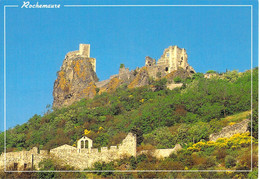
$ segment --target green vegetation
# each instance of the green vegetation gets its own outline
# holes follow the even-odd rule
[[[120,64],[120,68],[124,68],[126,66],[124,64]]]
[[[208,74],[213,73],[217,73],[217,72],[213,70],[210,70],[206,72]]]
[[[179,77],[175,77],[174,80],[175,83],[179,83],[183,80]]]
[[[150,156],[142,155],[136,158],[128,158],[107,164],[97,163],[93,168],[98,169],[135,169],[139,170],[152,169],[195,169],[247,169],[251,148],[245,143],[238,144],[230,142],[228,147],[220,150],[218,144],[210,146],[206,142],[212,133],[220,131],[223,127],[240,121],[248,117],[251,109],[251,71],[240,73],[234,72],[226,72],[220,78],[205,79],[201,73],[194,74],[192,78],[182,80],[184,87],[171,90],[166,89],[166,79],[151,82],[155,90],[148,86],[138,88],[128,89],[124,86],[118,87],[114,93],[103,93],[90,100],[83,99],[68,107],[50,110],[43,116],[35,115],[26,123],[7,130],[7,151],[28,150],[37,145],[40,149],[51,149],[64,144],[75,145],[77,140],[84,134],[94,140],[94,147],[108,146],[117,144],[131,131],[137,134],[138,149],[150,146],[157,148],[173,148],[177,143],[182,145],[183,149],[179,153],[163,160],[158,160]],[[114,173],[96,173],[102,177],[112,176],[123,177],[182,177],[205,178],[214,177],[218,178],[225,177],[242,177],[257,176],[257,171],[255,170],[247,176],[248,173],[216,173],[208,175],[207,173],[137,173],[132,174]],[[253,76],[253,135],[257,143],[258,125],[258,102],[258,69],[253,69]],[[0,152],[3,152],[3,133],[1,133]],[[192,149],[195,144],[200,145],[200,150]],[[53,166],[49,160],[43,166]],[[253,155],[257,155],[257,145],[254,144],[255,151]]]
[[[237,170],[250,170],[251,166],[251,137],[248,132],[244,134],[237,134],[230,138],[223,138],[219,139],[215,142],[211,141],[205,142],[200,142],[193,144],[191,143],[176,153],[172,153],[168,158],[158,160],[152,156],[152,153],[139,155],[137,158],[132,157],[114,161],[107,163],[101,163],[99,162],[95,163],[94,167],[86,170],[162,170],[234,170],[229,172],[214,172],[206,173],[202,172],[190,173],[182,172],[180,173],[176,172],[168,173],[153,172],[149,173],[137,172],[125,174],[108,172],[104,172],[96,173],[96,177],[100,176],[103,177],[114,177],[141,178],[139,177],[148,178],[223,178],[247,178],[251,175],[251,178],[257,178],[257,170],[254,169],[253,172],[248,173],[244,172],[233,172]],[[252,162],[253,169],[257,167],[258,152],[257,147],[257,143],[255,139],[253,139]],[[168,136],[164,137],[168,139]]]

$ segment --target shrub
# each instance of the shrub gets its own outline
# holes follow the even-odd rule
[[[226,151],[227,150],[220,149],[222,150],[217,150],[215,154],[216,154],[216,156],[217,160],[221,160],[225,158],[227,154]]]
[[[124,68],[126,66],[124,64],[120,64],[120,68]]]
[[[183,80],[179,77],[175,77],[177,78],[174,78],[174,81],[175,83],[179,83]]]
[[[236,159],[233,157],[229,155],[227,157],[226,155],[225,162],[225,167],[228,168],[234,167],[236,164]]]
[[[153,84],[156,89],[154,90],[157,91],[158,91],[166,89],[166,87],[167,79],[164,78],[158,81],[155,81],[154,84]]]
[[[213,73],[217,73],[217,72],[213,70],[210,70],[206,72],[208,74]]]
[[[212,167],[216,165],[216,158],[214,156],[210,156],[206,158],[206,168]]]
[[[95,162],[94,165],[93,171],[94,170],[114,170],[114,163],[112,162],[105,164],[107,163],[101,162],[103,163],[99,162]],[[106,177],[106,176],[114,174],[111,172],[97,172],[97,175],[101,175],[102,177]]]

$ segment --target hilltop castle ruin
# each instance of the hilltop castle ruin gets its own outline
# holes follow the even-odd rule
[[[160,59],[156,62],[156,60],[148,56],[145,59],[145,66],[140,68],[138,67],[134,70],[130,70],[124,66],[119,69],[119,73],[110,77],[110,79],[98,82],[98,79],[96,73],[96,59],[91,57],[90,56],[90,44],[79,44],[79,50],[67,53],[60,69],[57,73],[57,79],[55,80],[53,94],[54,99],[53,103],[53,107],[59,107],[71,105],[74,102],[84,98],[93,98],[97,93],[108,92],[113,92],[118,87],[123,84],[127,84],[128,88],[133,88],[148,85],[151,78],[156,80],[161,78],[168,77],[166,79],[173,78],[167,81],[169,84],[174,83],[172,79],[178,76],[185,78],[191,76],[195,71],[188,63],[188,57],[185,49],[182,49],[176,46],[171,46],[164,50],[163,54]],[[178,83],[177,86],[181,86]]]

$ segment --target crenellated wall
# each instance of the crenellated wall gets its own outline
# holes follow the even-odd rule
[[[95,162],[109,162],[114,160],[119,159],[125,156],[132,156],[136,157],[136,137],[133,133],[129,133],[126,137],[122,142],[122,143],[117,146],[103,147],[99,150],[96,148],[90,148],[92,149],[84,148],[78,148],[67,145],[64,145],[51,150],[50,149],[50,154],[58,158],[65,164],[67,164],[76,168],[82,170],[86,168],[92,167]]]
[[[95,162],[109,162],[127,156],[132,156],[136,157],[136,136],[130,132],[126,137],[122,142],[122,143],[117,146],[111,146],[110,148],[106,147],[101,147],[101,149],[93,148],[77,148],[66,144],[50,150],[50,152],[44,150],[40,150],[38,153],[37,147],[35,147],[29,151],[25,151],[13,152],[6,153],[6,166],[10,166],[12,167],[17,164],[18,168],[14,170],[23,170],[26,163],[27,168],[32,166],[32,162],[35,170],[39,169],[38,165],[41,160],[45,158],[54,157],[58,159],[63,164],[72,166],[76,169],[82,170],[86,168],[92,167]],[[4,168],[4,152],[0,158],[0,168]]]

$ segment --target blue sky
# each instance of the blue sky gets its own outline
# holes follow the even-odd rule
[[[251,65],[251,7],[141,7],[102,7],[66,8],[62,5],[72,4],[181,4],[211,5],[215,4],[242,5],[253,5],[254,18],[253,37],[253,67],[258,66],[258,9],[257,1],[174,1],[148,1],[144,0],[134,1],[71,1],[67,0],[61,1],[38,1],[40,4],[59,3],[63,6],[59,9],[21,9],[22,1],[10,1],[0,1],[1,7],[0,15],[1,21],[0,40],[4,41],[3,5],[12,4],[17,4],[19,8],[7,8],[6,13],[6,68],[7,74],[6,78],[7,102],[7,128],[13,127],[18,124],[22,124],[35,114],[43,114],[47,104],[52,104],[52,95],[53,85],[56,78],[56,73],[59,69],[67,52],[77,50],[80,43],[87,43],[91,44],[90,56],[96,58],[97,64],[97,74],[100,80],[108,79],[110,75],[118,73],[120,64],[124,63],[126,67],[133,69],[144,65],[145,56],[150,56],[157,59],[162,55],[164,49],[172,45],[176,45],[187,50],[189,64],[198,72],[205,72],[212,69],[223,73],[226,69],[244,71],[250,69]],[[1,67],[0,71],[1,77],[0,81],[3,85],[4,45],[1,43]],[[2,121],[0,130],[3,130],[3,86],[0,97],[1,105],[0,112]],[[37,1],[30,1],[33,5]]]

